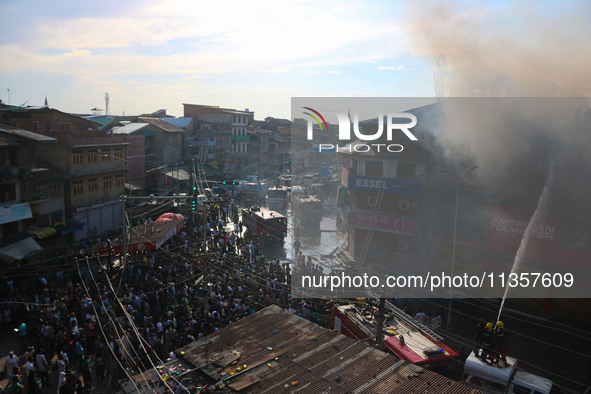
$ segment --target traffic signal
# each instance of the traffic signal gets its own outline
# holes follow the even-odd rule
[[[192,186],[194,187],[192,188],[194,192],[198,189],[197,188],[196,186]]]
[[[196,201],[197,200],[193,199],[191,201],[191,208],[193,211],[196,210]]]
[[[288,160],[287,159],[286,164],[290,164],[290,161]]]
[[[228,183],[225,181],[223,181],[222,184],[225,185]]]

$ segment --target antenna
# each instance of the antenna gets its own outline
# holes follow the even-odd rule
[[[109,115],[109,95],[107,91],[105,94],[105,115]]]
[[[436,102],[441,102],[444,98],[444,90],[445,86],[444,85],[446,69],[446,61],[445,56],[441,55],[436,58],[436,70],[434,74],[434,82],[435,86]]]

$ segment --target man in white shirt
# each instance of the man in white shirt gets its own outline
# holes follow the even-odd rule
[[[5,371],[7,376],[8,376],[12,373],[13,369],[13,368],[18,366],[18,357],[16,357],[12,351],[10,351],[6,359],[5,364]]]

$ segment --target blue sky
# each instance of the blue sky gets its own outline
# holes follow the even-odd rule
[[[576,2],[568,3],[567,9],[554,3],[486,1],[472,2],[301,1],[255,1],[199,2],[191,0],[105,1],[93,4],[74,0],[48,1],[3,0],[0,4],[0,98],[13,104],[42,105],[46,93],[50,106],[68,112],[87,113],[95,106],[104,108],[104,93],[109,92],[111,114],[138,114],[165,108],[173,115],[182,116],[182,103],[195,103],[253,110],[258,120],[268,116],[289,117],[291,96],[434,96],[433,75],[436,55],[446,55],[449,76],[473,64],[489,67],[516,79],[533,77],[546,79],[562,87],[582,85],[559,68],[567,65],[568,74],[584,73],[589,57],[588,4]],[[543,40],[557,23],[568,28]],[[532,74],[526,70],[541,61],[548,64]],[[568,63],[562,57],[576,59]]]

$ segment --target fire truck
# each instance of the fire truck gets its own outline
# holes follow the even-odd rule
[[[404,312],[386,300],[386,307],[385,320],[383,325],[384,345],[387,349],[398,357],[413,364],[422,366],[431,369],[435,369],[458,362],[459,356],[456,352],[443,343],[443,338],[430,328],[413,319]],[[332,318],[332,325],[334,330],[351,338],[373,344],[377,328],[377,308],[364,299],[355,304],[345,305],[334,304]]]

